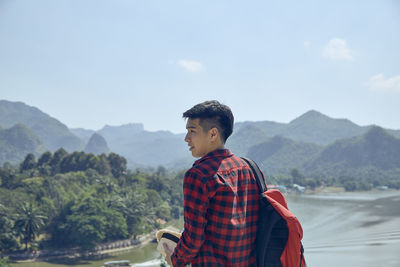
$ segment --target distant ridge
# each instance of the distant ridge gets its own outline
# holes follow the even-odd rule
[[[133,168],[149,166],[156,167],[160,165],[176,168],[185,168],[190,165],[191,160],[185,143],[181,134],[174,134],[168,131],[163,131],[151,132],[144,130],[143,124],[139,123],[130,123],[118,126],[113,126],[107,125],[98,131],[82,129],[72,129],[72,131],[83,139],[87,139],[89,135],[98,134],[104,137],[110,150],[123,156],[128,160],[128,167]]]
[[[244,156],[248,153],[248,149],[252,146],[266,141],[266,139],[277,135],[297,141],[322,145],[327,145],[338,140],[361,135],[365,133],[374,126],[359,126],[347,119],[337,119],[331,118],[315,110],[311,110],[298,117],[288,123],[279,123],[270,121],[244,122],[239,122],[235,124],[235,130],[233,135],[228,140],[227,144],[231,146],[233,151]],[[394,130],[386,129],[387,132],[396,137],[400,137],[400,130]],[[250,127],[253,133],[250,135],[248,134]],[[250,144],[249,146],[242,144]]]
[[[4,100],[0,100],[0,125],[4,128],[9,128],[19,123],[24,125],[31,129],[39,136],[46,148],[54,151],[61,147],[62,147],[69,151],[80,150],[83,148],[84,144],[82,140],[70,132],[66,125],[44,113],[35,107],[29,106],[21,102],[13,102]]]
[[[239,122],[234,125],[234,133],[228,140],[226,146],[239,156],[248,156],[254,158],[268,174],[282,173],[287,174],[295,167],[306,175],[319,176],[327,174],[335,176],[354,174],[365,176],[366,168],[377,175],[389,168],[395,174],[400,160],[397,152],[400,130],[383,129],[375,126],[360,126],[346,119],[333,119],[313,109],[287,123],[269,121]],[[28,153],[38,154],[46,150],[54,151],[60,147],[70,150],[86,151],[92,153],[103,153],[114,152],[126,158],[130,169],[163,166],[176,169],[188,169],[195,159],[191,157],[187,145],[184,141],[184,134],[176,134],[166,131],[148,132],[141,123],[133,123],[117,126],[105,126],[97,131],[85,129],[68,129],[65,125],[36,108],[23,103],[0,100],[0,165],[7,161],[17,163]]]
[[[355,136],[365,133],[370,127],[361,127],[347,119],[333,119],[315,110],[311,110],[291,121],[284,130],[283,135],[298,140],[323,144],[327,144],[339,139]]]
[[[124,139],[132,137],[132,135],[139,133],[144,131],[144,127],[143,124],[139,123],[128,123],[130,124],[125,124],[118,126],[114,126],[106,125],[101,129],[97,132],[100,134],[105,138],[108,140]]]

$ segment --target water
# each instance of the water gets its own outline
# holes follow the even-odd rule
[[[304,234],[303,244],[305,248],[308,267],[321,266],[328,267],[339,266],[343,267],[358,266],[368,267],[393,266],[400,266],[400,192],[375,192],[347,193],[293,197],[288,197],[289,208],[293,210],[302,223]]]
[[[78,267],[98,267],[103,266],[103,262],[114,260],[130,260],[131,263],[140,263],[152,260],[161,256],[156,249],[156,243],[150,243],[142,247],[118,252],[116,252],[111,254],[107,257],[100,260],[93,261],[83,260],[74,260],[68,261],[62,260],[60,261],[54,260],[51,262],[34,262],[16,263],[11,264],[16,267],[69,267],[73,266]]]
[[[316,195],[288,196],[288,203],[289,207],[302,223],[304,234],[303,243],[308,267],[346,267],[361,266],[365,267],[400,266],[400,191],[375,191],[373,192],[326,194]],[[133,263],[149,261],[159,256],[155,244],[152,243],[140,248],[114,254],[107,258],[97,261],[82,261],[65,263],[57,262],[43,262],[12,264],[18,267],[63,267],[69,266],[90,267],[100,267],[104,261],[128,259]]]

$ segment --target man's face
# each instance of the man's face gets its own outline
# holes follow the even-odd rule
[[[192,152],[193,157],[201,157],[207,154],[213,150],[211,145],[209,132],[204,132],[203,128],[201,127],[199,123],[200,119],[188,119],[186,126],[187,132],[186,136],[185,137],[185,142],[187,142],[191,152]]]

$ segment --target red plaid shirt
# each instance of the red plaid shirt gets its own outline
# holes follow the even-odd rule
[[[190,263],[194,266],[256,266],[255,251],[255,241],[257,226],[259,199],[259,190],[254,176],[248,165],[241,159],[234,156],[229,150],[222,149],[211,152],[195,162],[192,168],[185,173],[183,190],[184,196],[184,230],[181,238],[171,257],[173,266],[184,266]]]

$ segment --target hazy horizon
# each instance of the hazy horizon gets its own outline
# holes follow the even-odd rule
[[[147,129],[145,124],[142,122],[130,122],[119,124],[106,124],[99,128],[95,129],[90,128],[86,127],[71,127],[59,119],[49,114],[45,111],[40,109],[39,107],[34,107],[36,108],[53,118],[59,121],[64,124],[70,129],[74,130],[75,129],[79,129],[93,131],[99,131],[104,128],[107,127],[117,127],[124,126],[132,124],[141,125],[145,131],[155,132],[156,131],[167,131],[171,132],[175,134],[184,134],[186,130],[185,129],[185,122],[183,118],[182,119],[182,131],[178,132],[174,132],[170,130],[166,129],[157,129],[151,130]],[[326,114],[324,114],[317,110],[309,110],[304,113],[300,114],[288,122],[283,122],[275,120],[267,120],[269,121],[279,123],[289,123],[294,120],[303,115],[306,113],[313,111],[321,113],[323,115],[327,116],[332,119],[349,119],[347,118],[334,118]],[[361,127],[374,125],[385,128],[385,129],[394,130],[400,130],[400,129],[388,128],[386,128],[380,125],[374,124],[364,125],[360,125],[350,120],[352,122]],[[266,120],[260,120],[258,121],[252,120],[236,121],[235,119],[235,123],[251,122],[268,121]],[[21,101],[14,101],[16,102],[20,102],[26,104],[24,105],[32,106],[28,104]],[[1,102],[1,100],[10,101],[5,99],[0,99]]]

